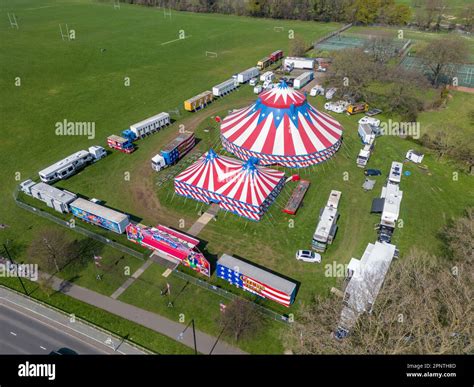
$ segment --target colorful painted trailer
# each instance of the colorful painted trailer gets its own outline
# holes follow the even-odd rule
[[[176,137],[173,141],[168,144],[161,150],[160,154],[154,156],[151,161],[152,169],[159,171],[169,166],[174,164],[187,153],[195,146],[196,140],[195,136],[193,132],[185,132]]]
[[[288,307],[294,302],[297,284],[260,268],[249,263],[226,254],[223,254],[217,262],[217,267],[216,271],[218,277],[227,281],[231,284],[237,287],[261,297],[277,302]]]
[[[71,213],[75,216],[84,221],[104,228],[119,234],[124,232],[126,227],[130,222],[128,215],[111,209],[90,201],[82,198],[78,198],[69,205]]]
[[[195,111],[203,108],[208,105],[207,104],[211,103],[214,97],[212,91],[206,91],[204,92],[199,94],[185,101],[184,102],[184,106],[185,110],[190,111]]]
[[[130,154],[131,153],[135,150],[135,146],[131,140],[120,136],[114,135],[110,135],[112,136],[107,137],[107,144],[110,148],[119,150],[120,151],[124,153]]]
[[[186,266],[206,276],[210,277],[210,264],[197,247],[200,242],[199,240],[190,236],[172,229],[165,226],[159,225],[156,228],[143,225],[130,223],[126,228],[127,238],[131,241],[149,249],[155,251],[163,255],[181,263]]]

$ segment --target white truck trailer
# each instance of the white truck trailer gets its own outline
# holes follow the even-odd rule
[[[130,126],[130,130],[135,134],[136,138],[141,138],[149,134],[153,133],[170,124],[170,116],[167,112],[162,112],[158,114],[141,121]]]
[[[293,87],[297,90],[302,88],[303,87],[307,84],[314,79],[314,72],[312,71],[308,71],[298,76],[294,81]]]
[[[233,78],[231,78],[217,85],[212,88],[212,92],[214,96],[219,97],[223,96],[231,92],[237,88],[238,84]]]
[[[298,57],[286,57],[283,64],[285,69],[286,68],[301,69],[306,69],[313,70],[315,65],[315,59],[310,58]]]
[[[251,79],[258,76],[259,74],[259,70],[256,68],[258,67],[252,67],[238,74],[237,75],[237,81],[240,83],[245,83],[249,81]]]

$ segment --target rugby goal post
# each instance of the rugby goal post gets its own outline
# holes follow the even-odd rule
[[[20,29],[19,28],[18,23],[16,17],[17,16],[13,13],[7,13],[11,29],[12,28]]]
[[[206,57],[217,58],[218,55],[217,52],[205,51],[205,55]]]
[[[284,27],[279,26],[275,26],[274,29],[275,32],[282,32],[284,31]]]

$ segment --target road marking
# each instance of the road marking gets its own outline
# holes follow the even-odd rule
[[[17,335],[15,332],[10,331],[10,334],[14,336],[18,336]]]
[[[40,346],[41,349],[46,350],[46,348],[42,346]]]
[[[78,334],[82,335],[103,345],[103,342],[93,337],[88,335],[60,322],[42,314],[34,310],[28,308],[11,300],[7,299],[3,297],[0,297],[3,300],[11,303],[17,306],[51,321],[61,326],[65,327]],[[63,330],[61,332],[68,335],[89,345],[90,346],[94,347],[94,345],[86,341],[82,337],[75,336],[68,332]],[[35,317],[22,312],[14,308],[13,310],[30,318],[35,318]],[[44,325],[51,327],[50,325],[36,318],[36,320]],[[100,350],[106,353],[103,349],[96,346],[95,348]],[[117,350],[118,353],[125,355],[121,350]],[[8,308],[8,306],[3,303],[2,305]],[[112,349],[110,347],[106,346],[108,349]]]

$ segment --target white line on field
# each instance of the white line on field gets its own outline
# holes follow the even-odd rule
[[[184,40],[189,38],[193,36],[190,36],[192,35],[181,38],[176,39],[166,42],[160,44],[162,45],[166,45],[180,40]]]

